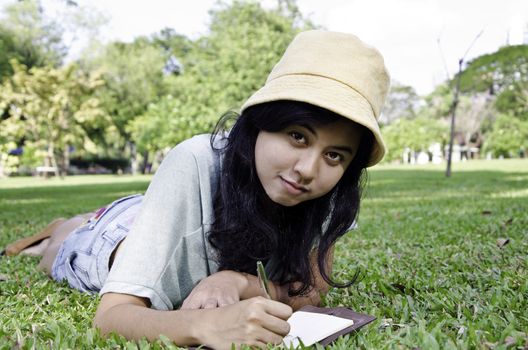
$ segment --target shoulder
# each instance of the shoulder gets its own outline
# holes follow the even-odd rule
[[[214,147],[210,143],[211,138],[211,134],[202,134],[190,138],[180,143],[172,149],[169,152],[163,161],[158,172],[166,173],[171,177],[192,177],[198,181],[203,181],[207,178],[212,179],[218,176],[221,170],[221,151],[219,151],[221,144],[225,140],[223,138],[215,140]]]
[[[210,134],[200,134],[192,137],[180,143],[171,149],[164,160],[164,162],[172,163],[177,162],[180,166],[182,163],[206,164],[210,164],[218,162],[218,152],[212,147],[210,142],[211,136]]]
[[[174,153],[183,152],[181,153],[200,154],[208,154],[214,151],[211,146],[210,139],[211,135],[207,134],[200,134],[202,135],[197,135],[183,141],[177,145],[171,150],[169,154]]]

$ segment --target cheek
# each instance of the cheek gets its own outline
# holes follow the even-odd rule
[[[263,186],[265,187],[266,183],[269,179],[275,173],[278,166],[277,162],[274,156],[276,154],[280,151],[274,142],[270,142],[269,137],[265,137],[258,138],[255,148],[255,166],[257,171],[257,175]]]
[[[281,169],[291,164],[294,155],[291,149],[281,140],[277,140],[273,142],[264,142],[260,143],[257,141],[255,152],[255,159],[257,171],[266,169],[267,170],[275,168],[279,168]]]
[[[340,168],[334,168],[330,169],[326,172],[320,177],[320,183],[321,189],[325,194],[334,188],[337,184],[344,174],[344,169]]]

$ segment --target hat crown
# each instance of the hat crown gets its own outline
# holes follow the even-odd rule
[[[286,75],[313,75],[332,80],[346,85],[362,95],[369,103],[376,118],[379,118],[389,87],[390,78],[382,56],[378,50],[364,43],[356,35],[318,30],[311,30],[299,33],[289,45],[281,59],[275,66],[268,77],[267,82]]]

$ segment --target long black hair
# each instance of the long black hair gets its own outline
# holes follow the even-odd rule
[[[335,187],[328,193],[320,197],[289,207],[274,203],[267,196],[257,176],[255,164],[255,145],[259,131],[277,132],[296,124],[318,126],[342,120],[343,117],[328,110],[307,103],[292,101],[274,101],[249,107],[238,117],[227,136],[223,132],[236,113],[228,113],[221,118],[211,138],[211,143],[223,134],[227,139],[224,147],[220,150],[223,156],[219,189],[214,198],[214,210],[215,220],[207,239],[217,251],[216,257],[220,270],[232,270],[254,274],[257,260],[266,262],[273,258],[280,268],[273,280],[281,284],[290,283],[289,292],[290,296],[305,294],[314,283],[309,254],[315,246],[318,252],[317,261],[322,278],[333,287],[348,287],[354,280],[341,284],[334,282],[326,272],[326,256],[334,242],[350,228],[359,213],[361,192],[366,174],[365,170],[374,138],[368,129],[363,128],[359,147],[354,158]],[[301,287],[294,289],[290,282],[301,281]]]

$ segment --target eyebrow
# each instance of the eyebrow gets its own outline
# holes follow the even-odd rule
[[[344,146],[333,146],[331,147],[341,151],[349,153],[350,155],[354,154],[354,153],[350,147]]]
[[[349,153],[350,155],[354,154],[353,150],[349,147],[348,146],[344,146],[336,145],[337,146],[332,146],[330,147],[340,151]],[[317,136],[317,133],[313,126],[309,124],[299,124],[300,126],[305,128],[309,131],[315,136]]]

